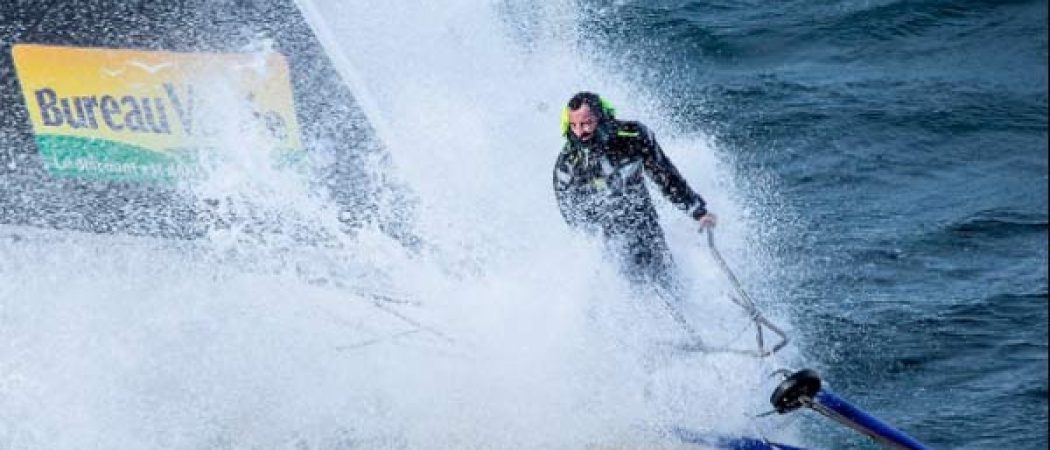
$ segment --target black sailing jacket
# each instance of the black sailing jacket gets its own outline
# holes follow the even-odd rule
[[[658,234],[662,241],[655,209],[644,182],[644,173],[662,191],[663,195],[679,209],[696,219],[706,214],[705,202],[687,183],[663,152],[651,131],[641,123],[610,119],[601,125],[590,146],[580,142],[571,134],[557,159],[554,171],[554,188],[561,214],[570,225],[610,237],[623,237]]]

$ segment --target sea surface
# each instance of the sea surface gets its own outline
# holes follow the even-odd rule
[[[722,435],[760,437],[813,449],[876,449],[876,444],[812,413],[766,417],[773,369],[816,368],[835,392],[937,449],[1041,449],[1047,447],[1048,201],[1047,1],[652,1],[298,0],[278,10],[301,11],[352,95],[364,123],[331,115],[303,123],[304,143],[319,171],[289,173],[262,167],[250,137],[231,130],[205,178],[180,185],[178,196],[227,214],[224,224],[206,223],[192,240],[4,225],[0,230],[0,449],[191,449],[642,448],[676,443],[668,427]],[[597,91],[616,106],[619,117],[647,123],[682,173],[718,215],[717,243],[760,308],[792,337],[788,349],[766,360],[678,351],[683,334],[660,304],[631,290],[599,246],[565,227],[551,194],[551,168],[564,139],[557,132],[561,104],[578,90]],[[684,314],[708,341],[736,347],[754,345],[746,315],[726,300],[729,287],[687,218],[658,199],[661,218],[682,274]],[[260,13],[262,23],[203,14],[179,20],[228,25],[239,32],[206,40],[302,57],[322,52],[275,39],[284,22]],[[65,204],[119,213],[136,222],[118,186],[49,179],[41,171],[34,187],[73,187]],[[318,182],[336,151],[330,130],[346,130],[374,152],[352,161],[378,185],[361,188],[349,174]],[[331,84],[310,80],[332,71],[292,66],[295,89],[328,93]],[[195,40],[156,42],[140,29],[136,37],[147,49],[194,50]],[[51,210],[94,231],[109,230],[103,216]],[[37,194],[12,177],[2,193],[31,206]],[[69,6],[70,17],[94,17],[100,4]],[[147,5],[127,4],[128,28]],[[347,97],[333,92],[322,99],[335,109]],[[152,219],[145,213],[130,229],[148,230]],[[353,198],[333,201],[325,183]],[[379,219],[349,228],[347,216]]]
[[[621,2],[593,7],[593,23],[609,68],[634,67],[633,80],[641,89],[660,92],[668,110],[684,128],[695,127],[716,136],[719,156],[732,162],[737,179],[752,181],[740,194],[765,217],[755,237],[775,252],[783,268],[771,293],[790,305],[799,332],[805,334],[805,350],[835,389],[937,448],[1046,448],[1047,440],[1047,1],[813,1],[690,1]],[[861,445],[843,434],[822,438],[831,449]]]

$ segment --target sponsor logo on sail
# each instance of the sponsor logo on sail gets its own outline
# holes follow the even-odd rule
[[[267,144],[259,157],[268,157],[267,149],[286,153],[302,151],[286,59],[277,52],[241,54],[183,53],[66,47],[20,44],[12,48],[16,70],[43,163],[52,175],[126,181],[173,180],[191,175],[202,151],[220,151],[219,140],[230,133],[258,133]]]

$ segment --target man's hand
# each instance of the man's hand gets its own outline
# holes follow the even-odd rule
[[[700,225],[700,229],[714,228],[717,222],[716,216],[712,213],[709,212],[697,219]]]

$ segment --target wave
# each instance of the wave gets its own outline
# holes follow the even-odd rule
[[[971,215],[947,227],[947,231],[959,236],[974,237],[1000,238],[1014,236],[1018,234],[1038,233],[1046,234],[1050,225],[1046,215],[1042,214],[1009,210],[985,210]]]

